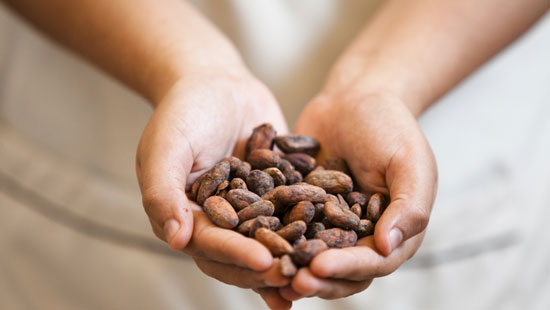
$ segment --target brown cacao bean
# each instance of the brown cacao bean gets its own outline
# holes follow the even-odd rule
[[[251,204],[261,200],[260,196],[252,192],[245,189],[232,189],[226,194],[226,198],[229,202],[235,209],[235,210],[239,211],[247,207]]]
[[[356,215],[350,211],[345,209],[342,209],[338,202],[334,201],[329,201],[325,203],[325,214],[328,219],[334,226],[346,229],[351,229],[358,228],[360,223],[360,218]]]
[[[286,181],[286,177],[285,176],[278,168],[272,167],[270,168],[264,169],[263,171],[270,175],[273,178],[274,184],[275,187],[283,185],[285,185]]]
[[[334,194],[346,194],[352,191],[353,187],[353,182],[351,178],[347,175],[339,171],[333,170],[314,170],[305,177],[304,181],[310,184],[318,186],[324,189],[326,192]]]
[[[250,231],[254,222],[257,219],[250,219],[238,225],[237,229],[237,233],[238,232],[246,236],[249,236]]]
[[[238,167],[239,167],[242,165],[242,161],[238,158],[234,156],[231,156],[221,160],[230,164],[230,174],[233,176]]]
[[[315,256],[328,249],[328,247],[325,242],[320,239],[311,239],[313,240],[308,240],[297,245],[294,251],[294,255],[292,255],[293,261],[302,266],[308,265]]]
[[[231,229],[238,225],[239,221],[237,214],[229,202],[223,198],[218,196],[211,196],[205,200],[203,207],[205,212],[210,220],[216,225],[220,227]]]
[[[373,222],[377,222],[383,212],[385,208],[385,197],[383,194],[377,193],[370,197],[367,207],[366,218],[372,221]]]
[[[274,213],[274,208],[273,204],[269,201],[265,200],[261,200],[251,204],[247,207],[241,210],[237,213],[239,220],[241,223],[258,216],[270,216]]]
[[[268,192],[274,188],[274,181],[272,177],[268,174],[260,170],[252,170],[249,175],[246,179],[246,183],[249,190],[261,196]]]
[[[224,181],[228,180],[230,171],[230,163],[222,161],[213,166],[213,167],[203,178],[197,192],[197,203],[202,206],[206,199],[211,196],[216,192],[218,186]]]
[[[300,220],[297,220],[285,226],[276,232],[279,235],[285,239],[290,242],[292,242],[296,240],[306,232],[306,227],[307,227],[305,222]]]
[[[348,210],[350,209],[349,205],[348,204],[340,193],[339,195],[338,193],[337,197],[340,204],[341,208]]]
[[[374,232],[374,228],[375,226],[373,222],[367,219],[362,219],[358,228],[355,230],[358,236],[358,238],[362,238],[373,234]]]
[[[316,203],[314,204],[315,210],[314,216],[312,220],[312,221],[319,222],[325,217],[324,212],[324,203]]]
[[[275,206],[275,213],[282,212],[287,206],[303,201],[310,201],[314,203],[320,202],[324,202],[327,193],[321,188],[317,186],[301,183],[303,184],[297,184],[285,186],[280,186],[266,193],[262,198],[273,202]]]
[[[294,252],[294,248],[290,244],[290,243],[276,233],[266,228],[258,228],[255,232],[254,236],[257,240],[268,248],[274,257],[278,257],[285,254],[291,254]]]
[[[310,224],[307,226],[307,229],[305,234],[306,238],[311,239],[315,238],[316,234],[321,231],[325,230],[325,226],[323,223],[319,222],[315,222]]]
[[[278,167],[281,161],[281,159],[279,155],[273,151],[268,149],[258,149],[251,152],[248,157],[248,161],[253,169],[257,169],[261,170],[266,169],[272,167]]]
[[[294,241],[293,246],[293,247],[297,247],[300,244],[308,240],[306,238],[303,234],[302,236],[301,236],[297,239]]]
[[[189,199],[196,201],[197,199],[197,193],[199,188],[201,184],[202,178],[203,180],[204,175],[201,175],[201,176],[197,178],[193,184],[189,195]]]
[[[316,156],[320,148],[319,142],[315,139],[311,137],[302,135],[292,134],[282,136],[278,136],[274,138],[275,143],[283,152],[288,153],[306,153],[312,156]]]
[[[361,206],[357,203],[353,205],[350,209],[350,211],[357,215],[360,219],[361,218],[362,212]]]
[[[281,257],[279,268],[280,267],[280,274],[286,277],[292,277],[296,274],[297,270],[296,266],[292,261],[291,257],[287,254],[286,254]]]
[[[236,169],[234,175],[237,179],[238,178],[245,180],[248,176],[251,170],[251,165],[247,162],[242,162],[242,164],[238,167]]]
[[[363,193],[359,192],[350,192],[347,196],[347,201],[350,205],[359,204],[364,209],[367,205],[370,197]]]
[[[253,151],[257,149],[272,149],[273,144],[275,136],[276,136],[276,132],[272,125],[266,123],[259,126],[253,129],[253,133],[248,140],[245,147],[245,158],[248,158],[248,155]]]
[[[230,183],[228,180],[224,180],[220,185],[218,185],[215,195],[224,197],[228,190]]]
[[[239,178],[233,178],[230,183],[230,189],[239,189],[248,190],[246,183],[243,179]]]
[[[307,224],[311,221],[315,213],[315,208],[313,204],[309,201],[301,201],[291,208],[285,215],[283,219],[283,223],[287,225],[295,221],[299,221],[299,220],[303,221]]]
[[[289,161],[295,168],[297,170],[303,175],[306,175],[315,169],[316,165],[316,159],[307,154],[303,153],[291,153],[286,155],[283,158]]]
[[[328,247],[337,248],[349,247],[354,246],[357,242],[357,235],[355,231],[351,230],[345,230],[338,228],[330,228],[332,229],[327,229],[316,233],[315,237],[322,240],[326,243]]]
[[[263,216],[261,215],[252,220],[253,221],[251,227],[249,231],[249,236],[252,237],[255,235],[255,231],[260,228],[266,228],[270,230],[275,231],[278,227],[280,225],[280,221],[279,218],[272,216]]]

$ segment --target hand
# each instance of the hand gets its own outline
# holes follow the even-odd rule
[[[381,192],[390,197],[391,202],[377,223],[374,235],[360,239],[356,247],[328,250],[315,257],[309,267],[300,270],[290,286],[280,290],[281,295],[291,301],[304,296],[318,296],[324,298],[339,298],[359,292],[367,288],[373,278],[387,275],[395,270],[416,252],[421,243],[435,197],[437,184],[437,169],[433,154],[415,119],[399,98],[386,94],[374,94],[360,95],[350,92],[345,95],[322,95],[313,100],[303,112],[297,123],[296,132],[316,137],[328,155],[341,157],[346,160],[360,188],[370,193]]]
[[[208,275],[227,283],[241,287],[256,288],[287,285],[290,280],[279,275],[272,257],[268,250],[258,242],[233,231],[216,227],[208,219],[197,204],[188,200],[184,190],[198,177],[222,159],[232,154],[243,157],[246,138],[251,134],[254,127],[262,123],[269,122],[281,133],[287,132],[286,124],[275,100],[268,90],[246,73],[239,75],[218,73],[194,75],[174,84],[158,104],[144,131],[138,148],[136,166],[138,179],[143,197],[143,204],[156,236],[167,242],[172,249],[181,250],[193,257],[199,268]]]

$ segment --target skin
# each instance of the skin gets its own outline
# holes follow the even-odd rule
[[[155,235],[169,244],[172,249],[184,252],[191,256],[204,273],[226,283],[245,288],[283,287],[291,282],[277,273],[277,263],[266,248],[258,242],[234,232],[214,226],[207,218],[199,206],[188,200],[185,191],[199,175],[204,173],[220,160],[232,154],[243,158],[245,143],[253,128],[263,123],[270,122],[283,135],[288,129],[279,107],[270,91],[247,70],[232,44],[190,6],[179,0],[156,1],[135,0],[131,3],[103,0],[53,0],[49,1],[17,0],[5,2],[29,21],[56,40],[76,52],[148,99],[155,109],[142,135],[136,155],[136,170],[145,209]],[[279,301],[286,306],[290,303],[279,297]]]
[[[254,289],[272,309],[289,309],[294,301],[306,296],[317,296],[328,299],[341,298],[365,290],[375,278],[390,274],[415,253],[422,240],[437,190],[437,170],[434,156],[416,121],[421,113],[461,80],[529,28],[550,7],[546,0],[482,1],[446,1],[440,0],[388,1],[360,33],[334,66],[323,88],[304,110],[296,125],[296,132],[319,138],[327,155],[341,156],[346,159],[360,186],[367,191],[380,191],[390,196],[391,203],[376,226],[375,234],[360,240],[356,248],[330,249],[316,257],[308,268],[302,268],[292,280],[280,277],[275,271],[277,265],[265,248],[255,241],[213,226],[195,204],[187,199],[183,190],[215,163],[230,154],[242,155],[244,140],[258,123],[271,122],[280,133],[286,132],[286,124],[271,93],[247,71],[234,47],[214,27],[189,6],[179,0],[166,0],[160,5],[154,1],[134,0],[131,5],[106,0],[56,1],[11,0],[6,2],[39,28],[149,99],[155,110],[144,132],[138,149],[136,166],[144,204],[155,234],[176,250],[182,250],[193,257],[203,272],[226,283]]]
[[[329,250],[318,255],[308,267],[300,270],[289,286],[279,289],[280,295],[291,302],[306,296],[316,296],[327,299],[342,298],[365,290],[374,278],[385,276],[393,272],[416,252],[422,241],[436,194],[437,184],[437,168],[433,154],[416,121],[417,117],[440,97],[474,70],[529,28],[550,6],[547,1],[534,0],[522,1],[456,1],[424,0],[420,1],[388,1],[358,36],[334,66],[323,89],[306,107],[296,125],[296,132],[313,136],[320,140],[327,153],[345,158],[361,188],[370,192],[382,192],[390,196],[391,202],[376,226],[374,235],[359,240],[357,247]]]

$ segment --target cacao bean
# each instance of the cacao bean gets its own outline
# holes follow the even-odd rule
[[[306,175],[315,169],[316,165],[316,160],[312,157],[307,154],[303,153],[292,153],[285,155],[283,158],[289,161],[295,168],[297,170],[303,175]]]
[[[355,231],[351,230],[345,230],[338,228],[330,228],[332,229],[327,229],[316,233],[315,237],[324,241],[328,247],[337,248],[349,247],[354,246],[357,242],[357,235]]]
[[[278,168],[272,167],[270,168],[264,169],[263,171],[270,175],[273,178],[274,184],[275,187],[283,185],[285,185],[286,181],[286,177],[285,176]]]
[[[203,205],[206,199],[211,196],[216,192],[218,186],[224,181],[228,180],[230,171],[230,164],[227,162],[218,162],[203,178],[200,187],[198,188],[196,197],[198,205]]]
[[[357,203],[353,205],[350,209],[350,211],[357,215],[360,219],[361,218],[362,212],[361,206]]]
[[[237,214],[229,202],[223,198],[218,196],[211,196],[206,199],[203,206],[205,212],[210,220],[216,225],[220,227],[231,229],[238,225],[239,221]]]
[[[341,208],[348,210],[350,209],[349,205],[348,204],[340,193],[339,195],[338,193],[337,197],[340,204]]]
[[[374,228],[375,226],[373,222],[367,219],[362,219],[358,228],[355,230],[358,236],[358,238],[362,238],[373,234],[374,232]]]
[[[240,178],[233,178],[230,183],[230,189],[239,189],[248,190],[248,189],[244,180]]]
[[[273,167],[278,167],[281,161],[281,159],[279,155],[273,151],[268,149],[256,149],[250,153],[248,157],[248,161],[253,169],[259,169],[261,170]]]
[[[294,241],[293,246],[296,247],[300,244],[308,240],[306,238],[303,234],[302,236],[301,236],[297,239]]]
[[[292,242],[296,240],[306,232],[306,225],[305,221],[297,220],[285,226],[276,232],[279,235],[285,239],[290,242]]]
[[[328,249],[328,247],[325,242],[320,239],[311,239],[313,240],[308,240],[301,243],[297,245],[292,256],[294,262],[298,264],[304,266],[309,264],[313,258],[322,252]]]
[[[257,219],[250,219],[238,225],[237,229],[237,233],[238,232],[246,236],[249,236],[250,231],[252,227],[252,226],[256,220]]]
[[[328,219],[334,226],[346,229],[355,229],[359,227],[360,222],[360,218],[356,215],[350,211],[345,209],[342,209],[338,202],[333,201],[329,201],[325,203],[325,214]]]
[[[236,168],[234,175],[237,179],[238,178],[245,180],[248,176],[251,170],[251,165],[247,162],[242,162],[240,166]]]
[[[352,191],[353,187],[353,183],[351,178],[347,175],[339,171],[333,170],[314,170],[305,177],[304,181],[310,184],[318,186],[324,189],[327,193],[336,194],[346,194]]]
[[[286,277],[292,277],[296,274],[297,270],[296,266],[292,261],[291,257],[287,254],[286,254],[281,257],[279,268],[280,267],[280,274]]]
[[[255,235],[255,231],[260,228],[266,228],[273,231],[277,229],[280,224],[280,222],[279,218],[272,216],[263,216],[261,215],[252,220],[253,221],[251,227],[249,231],[249,236],[252,237]]]
[[[237,213],[239,220],[241,223],[258,216],[270,216],[274,213],[274,208],[273,204],[269,201],[265,200],[261,200],[251,204],[247,207],[241,210]]]
[[[276,136],[276,132],[272,125],[267,123],[258,126],[254,128],[252,134],[248,140],[245,147],[245,158],[248,158],[248,155],[253,151],[257,149],[272,149],[273,144],[275,136]]]
[[[305,235],[307,239],[311,239],[316,238],[316,234],[321,231],[325,230],[325,226],[323,223],[319,222],[315,222],[308,225],[307,228]]]
[[[320,148],[319,142],[315,139],[311,137],[302,135],[292,134],[282,136],[278,136],[274,138],[275,143],[283,152],[288,153],[306,153],[312,156],[316,156]]]
[[[268,248],[274,257],[278,257],[285,254],[290,254],[294,253],[294,248],[290,244],[290,243],[276,233],[266,228],[258,228],[255,232],[254,236],[258,241]]]
[[[260,196],[252,192],[245,189],[232,189],[226,194],[226,198],[229,202],[235,209],[235,210],[239,211],[247,207],[251,204],[261,200]]]
[[[287,225],[295,221],[299,221],[300,220],[306,222],[304,223],[309,223],[312,219],[315,213],[315,208],[313,204],[309,201],[301,201],[291,208],[285,215],[283,219],[283,223]]]
[[[376,193],[370,197],[367,207],[366,217],[367,219],[372,221],[373,222],[377,222],[385,208],[385,196],[379,193]]]
[[[273,202],[275,206],[275,213],[283,212],[286,207],[301,201],[310,201],[314,203],[320,202],[324,202],[326,196],[326,192],[322,188],[308,184],[293,184],[295,185],[280,186],[266,193],[262,198]]]
[[[370,197],[363,193],[359,192],[350,192],[347,196],[347,201],[350,205],[359,204],[364,209],[367,205]]]
[[[261,196],[270,191],[274,189],[274,181],[272,177],[268,174],[260,170],[252,170],[246,180],[247,187],[253,192]]]
[[[312,221],[319,222],[325,217],[324,212],[324,203],[316,203],[314,204],[315,210],[314,216],[312,220]]]

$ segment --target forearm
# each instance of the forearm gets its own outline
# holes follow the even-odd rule
[[[51,0],[47,1],[31,0],[6,0],[7,4],[12,7],[32,23],[61,43],[80,54],[140,93],[153,102],[157,102],[167,89],[177,80],[189,73],[206,68],[230,70],[241,65],[239,56],[231,44],[210,24],[199,15],[191,6],[180,0],[155,1],[151,0],[115,1],[107,0]]]
[[[345,92],[359,96],[368,92],[383,92],[398,96],[408,107],[417,116],[431,104],[479,66],[510,43],[533,24],[550,6],[547,0],[520,0],[508,1],[494,0],[478,1],[474,0],[452,1],[436,0],[402,1],[393,0],[386,4],[363,30],[334,67],[325,87],[325,93],[331,94]]]

